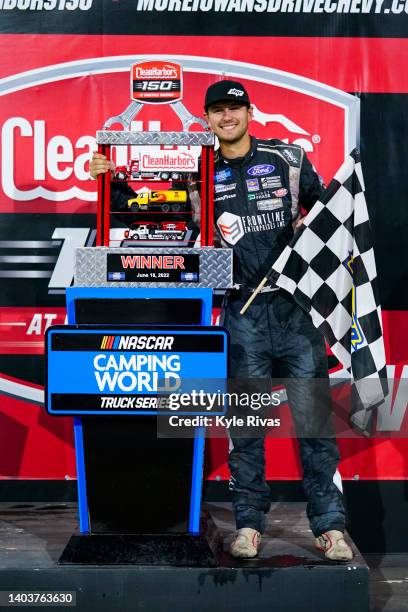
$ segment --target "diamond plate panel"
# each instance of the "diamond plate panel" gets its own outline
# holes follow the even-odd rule
[[[210,146],[214,145],[214,134],[211,132],[146,132],[120,131],[97,131],[96,136],[96,140],[97,144],[112,145],[183,145]]]
[[[176,249],[163,247],[159,248],[119,248],[97,247],[85,247],[76,249],[74,277],[74,285],[80,287],[165,287],[174,288],[185,287],[218,288],[226,289],[233,287],[232,272],[232,250],[209,247]],[[127,255],[145,254],[150,250],[155,254],[200,254],[199,282],[182,282],[178,283],[152,282],[147,283],[135,282],[107,282],[107,253]]]

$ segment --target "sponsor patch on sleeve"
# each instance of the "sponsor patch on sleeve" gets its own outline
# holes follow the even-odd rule
[[[216,183],[220,183],[229,179],[232,178],[232,171],[229,167],[225,169],[217,172],[214,177],[214,182]]]
[[[273,192],[273,193],[276,197],[281,198],[288,194],[288,190],[285,188],[281,188],[274,191]]]
[[[282,187],[281,178],[279,175],[278,176],[266,177],[261,177],[261,185],[263,189],[277,189]]]
[[[215,187],[215,193],[221,193],[235,190],[236,186],[236,183],[233,183],[229,184],[216,184]]]
[[[246,183],[248,191],[249,192],[259,191],[260,188],[259,181],[258,179],[249,179],[245,181],[247,182]]]
[[[260,211],[269,211],[277,209],[283,207],[283,204],[282,199],[278,198],[274,198],[272,199],[268,199],[257,201],[257,209]]]
[[[300,166],[301,158],[301,149],[293,148],[286,147],[281,150],[282,155],[283,155],[291,165],[298,167]]]

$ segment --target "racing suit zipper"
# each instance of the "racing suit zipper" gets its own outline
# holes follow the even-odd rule
[[[248,196],[248,190],[246,180],[247,165],[244,163],[240,165],[240,179],[243,191],[243,196],[245,201],[244,208],[247,212],[249,216],[252,214],[250,207]],[[258,272],[262,266],[257,246],[257,242],[255,236],[255,232],[250,232],[252,242],[256,255],[258,262]],[[261,279],[254,278],[252,283],[250,279],[248,279],[252,286],[256,286]],[[253,156],[251,156],[251,161],[253,160]]]

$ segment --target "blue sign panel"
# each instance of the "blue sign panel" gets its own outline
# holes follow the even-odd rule
[[[46,337],[47,356],[46,399],[46,410],[53,415],[116,414],[152,414],[156,415],[183,414],[224,414],[224,408],[221,401],[216,401],[218,392],[220,399],[226,388],[228,332],[222,328],[195,326],[173,328],[168,326],[99,327],[83,325],[79,326],[56,326],[48,329]]]

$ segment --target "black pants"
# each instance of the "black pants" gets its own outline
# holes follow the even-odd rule
[[[310,318],[294,301],[288,293],[281,291],[259,294],[244,316],[238,314],[247,298],[230,296],[227,300],[223,312],[222,323],[230,332],[231,377],[242,380],[267,379],[276,375],[273,371],[274,365],[278,366],[280,377],[285,378],[288,400],[300,445],[300,454],[303,470],[303,485],[308,500],[307,513],[313,533],[317,536],[330,529],[344,531],[345,515],[341,491],[333,481],[339,460],[338,450],[332,427],[331,406],[325,345],[322,335],[314,326]],[[270,509],[270,491],[265,479],[264,436],[243,437],[232,430],[230,434],[234,445],[229,456],[233,505],[237,527],[252,527],[260,532],[264,531],[265,515]]]

